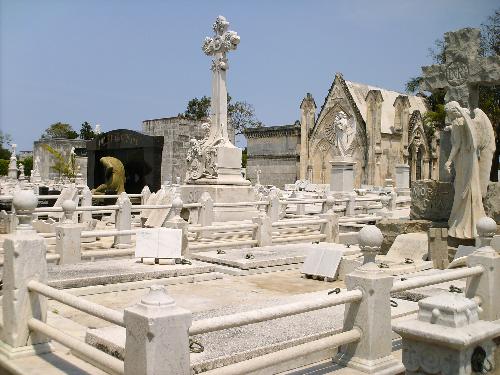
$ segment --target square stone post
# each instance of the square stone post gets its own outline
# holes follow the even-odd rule
[[[392,355],[392,338],[390,293],[393,283],[393,278],[382,271],[372,260],[379,251],[383,240],[382,234],[377,227],[371,225],[363,227],[359,233],[360,247],[365,256],[365,264],[346,276],[345,281],[348,290],[359,289],[364,293],[361,301],[346,305],[344,320],[343,331],[358,329],[362,332],[360,341],[343,346],[334,360],[338,363],[368,374],[400,374],[405,368]]]
[[[72,218],[76,208],[76,203],[70,199],[63,202],[62,206],[64,213],[64,217],[61,223],[55,226],[56,240],[56,252],[60,255],[59,264],[69,264],[81,262],[81,235],[83,228],[83,224],[75,223],[70,219]]]
[[[396,166],[395,164],[396,186],[396,192],[401,195],[409,195],[410,191],[409,187],[410,177],[409,173],[410,171],[410,166],[406,164],[397,164]]]
[[[181,256],[187,256],[189,251],[188,240],[188,226],[189,226],[188,222],[183,219],[180,215],[183,205],[181,198],[177,196],[172,202],[171,212],[173,216],[165,222],[164,227],[172,229],[182,229],[182,233]]]
[[[449,264],[448,252],[447,233],[447,228],[429,228],[428,233],[428,250],[430,258],[433,262],[434,268],[442,269],[446,269]]]
[[[190,366],[189,335],[188,331],[192,321],[191,312],[177,306],[175,302],[167,293],[163,286],[154,285],[150,288],[150,292],[136,305],[125,309],[124,318],[126,329],[125,358],[124,363],[125,375],[147,375],[166,374],[191,375]]]
[[[280,213],[281,207],[280,198],[277,192],[278,191],[272,190],[269,194],[268,198],[269,202],[268,206],[267,207],[267,214],[270,218],[271,222],[274,222],[279,221],[280,217]]]
[[[355,194],[351,194],[347,197],[348,199],[348,201],[346,203],[346,207],[345,216],[355,216],[356,200],[356,194],[354,193]]]
[[[151,195],[151,193],[150,188],[146,185],[145,185],[142,190],[141,193],[141,205],[146,205],[148,200]]]
[[[491,240],[496,231],[496,224],[494,220],[487,217],[483,217],[478,222],[476,226],[478,234],[485,246],[479,248],[467,257],[467,266],[470,267],[479,265],[483,267],[484,271],[480,276],[468,278],[467,282],[465,295],[469,298],[479,297],[480,301],[480,306],[479,315],[482,320],[494,321],[500,319],[500,256],[490,245]]]
[[[270,218],[265,213],[261,213],[256,217],[252,218],[253,223],[259,225],[253,229],[252,239],[257,241],[256,246],[260,247],[267,246],[272,244],[272,224]]]
[[[200,198],[200,202],[201,206],[199,210],[198,223],[202,226],[212,226],[214,219],[214,203],[212,198],[208,192],[203,192]],[[208,231],[199,231],[197,237],[209,238],[212,232]]]
[[[131,230],[131,202],[126,192],[122,192],[117,200],[117,204],[119,208],[116,215],[116,225],[115,223],[116,230]],[[119,235],[114,237],[113,247],[118,248],[129,248],[132,246],[131,235]]]
[[[26,285],[32,280],[47,283],[46,248],[44,240],[32,227],[32,216],[38,200],[32,190],[21,190],[14,193],[13,203],[19,222],[15,233],[6,236],[3,247],[5,254],[2,281],[3,279],[3,298],[2,302],[3,318],[3,325],[1,334],[0,351],[9,358],[50,351],[49,339],[37,333],[30,332],[28,325],[28,320],[34,318],[45,322],[47,311],[47,298],[37,293],[30,293]]]
[[[354,165],[357,163],[352,160],[344,159],[334,159],[336,160],[330,161],[331,165],[331,171],[330,190],[333,192],[347,193],[349,194],[353,192],[354,186]]]
[[[327,223],[321,225],[321,234],[326,234],[325,242],[332,243],[339,243],[339,219],[338,215],[332,212],[320,214],[320,218],[327,220]]]

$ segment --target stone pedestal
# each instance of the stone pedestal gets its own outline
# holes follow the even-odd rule
[[[406,164],[399,164],[395,166],[396,184],[396,192],[400,195],[406,195],[406,196],[410,195],[409,183],[410,181],[410,166]]]
[[[357,163],[352,160],[348,159],[335,159],[332,161],[330,161],[331,165],[331,171],[330,190],[333,192],[349,193],[353,192],[354,186],[354,165]]]
[[[453,204],[454,192],[453,184],[448,182],[442,182],[431,180],[421,180],[413,182],[411,190],[411,205],[410,218],[413,220],[428,220],[436,222],[447,222],[449,218],[451,210]]]
[[[500,326],[491,322],[479,320],[477,303],[460,295],[451,293],[443,293],[419,301],[419,311],[417,320],[408,320],[397,322],[392,325],[393,330],[402,337],[403,351],[403,360],[406,370],[406,374],[452,374],[463,375],[483,372],[473,367],[473,363],[477,366],[477,361],[472,360],[480,351],[482,359],[479,365],[485,365],[485,371],[489,366],[492,374],[497,372],[493,369],[494,359],[494,353],[496,346],[492,340],[500,334]]]
[[[8,177],[12,179],[16,179],[18,178],[18,174],[17,161],[16,157],[12,156],[10,159],[9,165],[8,168]]]
[[[181,198],[184,204],[191,203],[197,203],[201,202],[201,197],[203,193],[207,192],[213,200],[213,221],[217,222],[226,221],[233,221],[250,220],[254,217],[257,217],[259,212],[256,206],[244,206],[218,207],[217,205],[221,203],[226,203],[247,202],[256,201],[256,194],[252,186],[230,185],[182,185],[179,187]]]

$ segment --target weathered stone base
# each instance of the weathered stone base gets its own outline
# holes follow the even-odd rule
[[[368,360],[356,357],[349,357],[344,354],[339,354],[335,359],[334,357],[334,362],[345,366],[362,372],[367,374],[386,375],[394,375],[402,373],[405,371],[404,365],[397,360],[391,355],[383,358],[375,360]]]
[[[219,203],[225,203],[248,202],[256,201],[256,196],[253,187],[249,186],[227,185],[180,185],[181,198],[184,203],[198,203],[202,194],[205,192],[209,193],[215,205]],[[238,207],[214,207],[214,221],[219,222],[249,220],[258,215],[258,209],[254,206],[242,206]],[[198,210],[190,210],[193,214]]]
[[[13,359],[42,354],[47,353],[54,351],[53,346],[49,343],[42,343],[38,344],[19,347],[14,348],[0,340],[0,355],[1,355],[9,359]]]

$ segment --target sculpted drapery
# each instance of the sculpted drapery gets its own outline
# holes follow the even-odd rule
[[[471,118],[469,110],[461,107],[458,102],[452,101],[445,105],[447,121],[451,126],[452,149],[446,166],[449,171],[453,162],[455,173],[454,189],[455,189],[453,205],[448,223],[450,236],[463,239],[471,239],[477,236],[476,223],[485,213],[482,202],[482,198],[486,193],[493,154],[495,149],[493,129],[491,123],[482,110],[474,109],[474,118]]]

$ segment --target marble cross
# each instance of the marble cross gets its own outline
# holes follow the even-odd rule
[[[479,54],[480,50],[480,29],[465,28],[452,32],[445,33],[445,63],[422,67],[423,75],[422,89],[431,92],[441,88],[446,90],[445,102],[456,101],[463,107],[473,109],[478,107],[479,85],[496,85],[500,84],[500,56],[481,57]]]
[[[231,50],[235,50],[240,41],[240,38],[235,31],[228,31],[229,23],[223,16],[218,16],[212,28],[215,34],[213,37],[206,37],[201,48],[205,54],[213,57],[211,69],[212,71],[212,86],[211,109],[211,125],[209,137],[207,145],[215,145],[221,143],[230,143],[228,135],[227,124],[227,97],[226,72],[229,66],[226,53]]]

